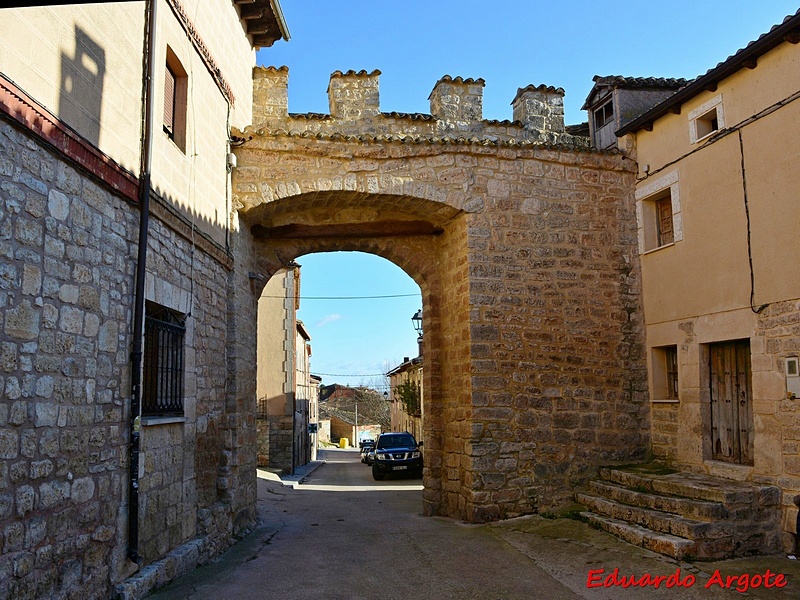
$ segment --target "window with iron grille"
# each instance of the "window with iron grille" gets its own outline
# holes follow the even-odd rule
[[[183,316],[164,307],[148,303],[145,319],[145,338],[143,364],[143,379],[142,412],[143,416],[183,416],[184,350],[185,327]]]

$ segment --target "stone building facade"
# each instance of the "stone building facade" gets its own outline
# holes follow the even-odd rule
[[[408,432],[418,438],[422,439],[422,431],[424,398],[423,375],[423,364],[421,356],[410,359],[406,357],[403,361],[386,374],[389,380],[391,409],[391,431]]]
[[[267,277],[304,253],[353,249],[379,255],[402,267],[421,287],[425,322],[425,512],[481,522],[559,506],[601,464],[643,460],[650,445],[640,281],[632,194],[635,170],[619,153],[590,150],[587,138],[570,135],[563,123],[563,90],[547,86],[521,88],[514,101],[514,121],[482,120],[482,80],[442,77],[431,92],[431,114],[381,113],[379,103],[379,72],[335,72],[328,87],[330,114],[288,114],[288,69],[257,68],[254,73],[254,124],[239,133],[233,198],[242,229],[253,234],[253,252],[261,274]]]
[[[274,2],[257,2],[248,8],[269,15],[275,35],[251,34],[236,2],[214,1],[187,10],[176,0],[1,9],[0,35],[0,411],[0,598],[135,598],[217,555],[250,527],[255,519],[255,431],[254,322],[237,318],[236,305],[255,306],[246,247],[230,227],[229,125],[250,123],[251,72],[256,48],[281,38]],[[135,372],[141,373],[143,415],[134,408]],[[153,104],[158,125],[148,129],[143,91]],[[150,354],[151,348],[166,348],[160,334],[171,331],[170,354]],[[136,338],[142,339],[144,370],[135,368]],[[136,265],[143,238],[148,252],[143,270]],[[169,371],[170,393],[153,366]],[[137,307],[142,307],[142,336],[135,331]],[[168,322],[156,335],[148,326]],[[147,78],[147,64],[153,65],[155,77]],[[166,105],[181,107],[167,117]]]

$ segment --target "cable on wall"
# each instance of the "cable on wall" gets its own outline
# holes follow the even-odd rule
[[[742,129],[737,129],[741,160],[741,166],[743,193],[743,198],[747,227],[747,246],[749,266],[750,284],[750,308],[757,315],[769,305],[765,303],[757,308],[754,305],[755,289],[751,237],[751,225],[748,200],[747,183],[745,163],[744,148],[742,134]]]

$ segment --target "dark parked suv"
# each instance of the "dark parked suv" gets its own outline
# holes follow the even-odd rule
[[[414,477],[421,478],[423,469],[423,457],[420,448],[423,444],[417,442],[413,435],[406,433],[381,433],[377,439],[372,468],[372,472],[374,480],[382,480],[388,474],[408,474]]]

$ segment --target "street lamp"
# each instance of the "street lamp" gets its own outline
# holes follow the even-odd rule
[[[422,309],[419,309],[413,316],[411,319],[414,327],[417,332],[419,337],[422,337]]]
[[[418,341],[418,356],[422,356],[423,327],[422,318],[422,309],[419,309],[411,318],[413,325],[418,334],[417,343]]]

